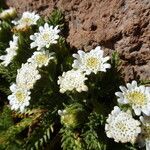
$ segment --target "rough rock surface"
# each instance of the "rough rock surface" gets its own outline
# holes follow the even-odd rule
[[[16,7],[20,13],[27,10],[33,11],[38,11],[41,15],[48,15],[53,9],[58,7],[60,9],[64,12],[66,20],[68,23],[69,31],[67,39],[71,46],[77,48],[88,50],[97,45],[100,45],[106,48],[106,52],[108,48],[110,52],[117,49],[123,62],[122,66],[123,70],[122,72],[126,81],[136,78],[150,80],[150,0],[5,0],[8,6]]]

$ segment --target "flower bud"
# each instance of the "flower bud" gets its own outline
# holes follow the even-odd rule
[[[58,113],[61,115],[61,123],[65,125],[66,127],[75,128],[76,128],[80,125],[85,122],[87,118],[86,115],[87,117],[87,113],[86,111],[83,107],[82,105],[77,103],[78,104],[73,104],[69,106],[64,110],[63,109],[62,113]]]

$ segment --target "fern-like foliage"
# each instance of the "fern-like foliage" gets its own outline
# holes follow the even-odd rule
[[[0,132],[5,131],[6,130],[14,124],[13,122],[12,113],[9,107],[8,106],[4,106],[3,109],[3,110],[0,116]]]
[[[84,149],[91,150],[105,150],[106,148],[106,144],[104,143],[104,139],[101,139],[100,134],[101,134],[100,130],[102,129],[101,125],[104,124],[104,118],[98,114],[96,113],[91,113],[88,118],[89,122],[88,122],[84,125],[83,125],[81,130],[77,129],[76,130],[71,128],[65,127],[63,127],[60,131],[60,132],[62,135],[62,146],[63,150],[69,150],[67,149],[74,150],[86,150]],[[101,136],[103,136],[102,134]]]
[[[61,138],[62,146],[63,150],[69,150],[67,149],[72,150],[83,150],[82,142],[80,137],[79,136],[78,132],[72,130],[68,128],[62,128],[60,133],[62,134],[62,140]]]
[[[42,117],[42,120],[38,126],[32,128],[31,126],[30,130],[30,134],[29,134],[27,139],[24,145],[24,148],[28,150],[33,149],[37,149],[35,150],[41,149],[49,143],[50,143],[50,142],[54,137],[53,133],[54,131],[54,119],[55,121],[54,114],[57,112],[50,113],[48,110],[46,113],[45,111]]]
[[[101,130],[104,130],[102,125],[104,125],[105,121],[102,115],[100,115],[95,112],[93,113],[91,113],[89,117],[89,121],[85,126],[83,130],[83,132],[82,136],[84,140],[86,148],[86,149],[91,150],[106,150],[106,143],[104,143],[105,139],[104,141],[104,134],[103,136]],[[103,138],[103,139],[101,138],[102,136]]]
[[[3,127],[0,133],[0,137],[1,149],[8,149],[8,150],[14,147],[18,149],[20,148],[22,142],[24,142],[23,136],[21,139],[21,133],[23,133],[23,131],[36,124],[40,119],[43,112],[44,111],[39,109],[35,110],[31,110],[25,113],[26,114],[20,114],[22,115],[15,113],[14,114],[10,111],[11,110],[6,107],[3,111],[2,115],[0,119],[1,126]],[[16,123],[12,121],[15,119],[16,121]]]
[[[53,25],[54,26],[60,25],[58,26],[60,27],[58,28],[63,29],[64,25],[64,19],[63,15],[61,11],[56,9],[57,10],[54,10],[50,17],[47,18],[49,24]]]

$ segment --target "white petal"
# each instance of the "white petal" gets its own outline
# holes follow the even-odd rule
[[[150,150],[150,140],[147,140],[146,143],[146,150]]]
[[[10,87],[10,90],[13,92],[15,92],[16,88],[17,88],[16,84],[12,84]]]
[[[128,89],[131,90],[133,88],[131,84],[129,83],[126,84]]]
[[[85,54],[85,52],[81,50],[79,50],[78,53],[82,58]]]
[[[147,108],[143,109],[142,108],[143,113],[148,116],[150,116],[150,108],[145,109]]]
[[[133,88],[137,87],[137,83],[134,79],[132,82],[132,86]]]
[[[141,115],[141,109],[137,108],[133,108],[136,115],[139,116]]]
[[[120,92],[116,92],[115,95],[119,97],[124,97],[124,95]]]
[[[99,47],[98,45],[95,49],[96,51],[100,51],[101,49],[100,45]]]
[[[107,63],[103,64],[104,68],[111,68],[111,65]]]
[[[109,60],[111,58],[108,56],[103,58],[103,62],[105,62]]]
[[[120,90],[123,92],[127,92],[127,89],[123,86],[119,86]]]

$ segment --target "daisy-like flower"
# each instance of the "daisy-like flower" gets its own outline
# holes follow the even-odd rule
[[[142,123],[142,131],[141,138],[141,142],[145,144],[144,145],[146,145],[146,150],[150,150],[150,117],[148,116],[143,116],[145,117],[141,116],[140,119]],[[141,145],[143,146],[143,144]]]
[[[139,116],[141,113],[142,112],[147,115],[149,116],[150,114],[150,87],[146,87],[141,85],[142,86],[137,86],[137,82],[136,81],[132,81],[132,83],[127,83],[127,88],[123,86],[120,86],[120,88],[122,92],[116,92],[115,94],[118,98],[118,102],[122,104],[127,104],[131,105],[131,106],[133,109],[135,113],[135,114]]]
[[[15,8],[11,8],[7,9],[1,12],[0,14],[0,18],[3,19],[13,18],[16,17],[17,13]]]
[[[12,93],[12,94],[8,96],[9,104],[11,105],[11,109],[14,110],[19,110],[20,112],[24,112],[25,108],[25,107],[29,106],[29,100],[31,99],[30,95],[30,91],[29,91],[25,89],[23,89],[19,87],[15,84],[12,84],[10,87],[10,89]]]
[[[62,76],[57,77],[59,78],[58,83],[60,86],[60,92],[63,93],[67,91],[70,91],[75,90],[79,92],[86,91],[88,90],[88,88],[85,84],[84,82],[86,82],[84,81],[88,79],[84,76],[86,75],[81,72],[82,71],[76,70],[69,70],[71,71],[63,72]]]
[[[53,57],[54,53],[52,52],[53,53],[49,53],[49,51],[47,51],[43,50],[43,51],[34,52],[32,57],[28,59],[28,62],[32,63],[36,65],[37,65],[37,67],[41,68],[43,66],[47,66],[50,60],[51,60],[55,57]]]
[[[112,66],[108,63],[107,62],[110,58],[109,56],[105,57],[103,55],[103,50],[101,50],[100,46],[98,46],[94,49],[93,49],[89,52],[85,53],[84,51],[80,50],[79,49],[78,54],[73,54],[73,56],[75,59],[72,65],[73,68],[82,70],[84,72],[88,75],[92,73],[93,71],[96,75],[97,72],[102,71],[102,72],[106,72],[106,69],[111,67]]]
[[[22,16],[19,20],[13,20],[12,23],[17,26],[14,28],[17,30],[22,30],[26,28],[27,28],[32,25],[36,25],[38,20],[39,20],[40,16],[37,14],[34,13],[36,12],[30,12],[26,11],[28,12],[24,12]]]
[[[14,57],[15,56],[17,55],[18,43],[18,37],[14,35],[13,36],[13,41],[10,41],[9,43],[10,47],[6,49],[7,54],[5,55],[0,56],[0,60],[4,61],[1,63],[1,64],[5,66],[8,66],[10,64]]]
[[[122,143],[130,142],[133,143],[135,142],[138,135],[141,132],[140,123],[139,121],[134,119],[131,114],[131,112],[125,112],[121,111],[119,107],[117,106],[115,106],[113,111],[109,115],[107,121],[106,119],[105,129],[107,137],[112,138],[113,138],[115,142],[119,142],[120,141]]]
[[[33,87],[37,80],[39,80],[41,77],[38,70],[37,69],[36,65],[35,65],[31,63],[25,63],[24,65],[23,63],[21,68],[17,70],[16,82],[18,86],[24,89],[28,89],[28,90],[33,88]]]
[[[57,42],[57,40],[59,37],[58,33],[61,31],[59,30],[57,25],[56,27],[50,26],[46,23],[45,22],[44,26],[40,26],[39,28],[39,32],[37,33],[33,33],[35,34],[30,36],[31,41],[32,39],[33,41],[30,46],[32,47],[30,48],[34,48],[37,47],[37,50],[40,50],[46,46],[47,49],[51,44],[56,44]]]

